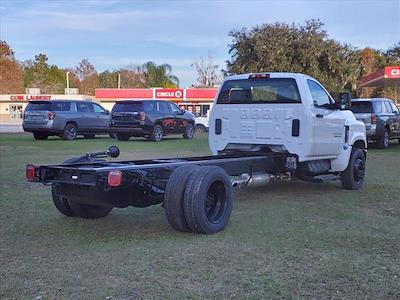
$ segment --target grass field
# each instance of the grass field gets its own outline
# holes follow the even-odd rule
[[[26,182],[24,175],[26,163],[45,164],[61,162],[68,157],[96,150],[102,150],[114,143],[121,148],[123,159],[204,155],[209,153],[205,135],[190,141],[170,138],[158,144],[141,140],[119,142],[104,138],[89,140],[64,141],[56,138],[45,141],[36,141],[28,134],[0,134],[1,161],[0,238],[0,298],[31,299],[39,297],[43,299],[124,299],[153,298],[162,299],[195,298],[306,299],[400,299],[400,145],[394,142],[388,151],[371,149],[368,154],[367,183],[361,191],[346,191],[337,183],[315,184],[299,182],[273,184],[263,188],[235,192],[234,207],[230,223],[224,231],[212,236],[181,233],[172,230],[167,223],[161,207],[115,209],[105,219],[91,220],[63,217],[52,205],[49,187]]]

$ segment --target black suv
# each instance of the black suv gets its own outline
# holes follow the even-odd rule
[[[389,139],[398,139],[400,144],[400,115],[399,110],[391,99],[383,98],[371,98],[369,99],[352,99],[352,104],[351,109],[357,119],[364,122],[366,127],[367,136],[369,140],[373,140],[377,142],[377,146],[384,149],[389,148]]]
[[[174,103],[166,101],[154,100],[125,100],[116,102],[111,112],[110,131],[121,141],[125,141],[132,137],[145,137],[153,141],[159,142],[166,134],[183,134],[184,139],[192,139],[194,134],[194,126],[195,122],[193,114],[181,109]]]

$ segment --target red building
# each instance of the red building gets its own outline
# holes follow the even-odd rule
[[[217,93],[218,88],[188,88],[184,89],[156,88],[150,88],[148,89],[96,89],[95,94],[96,100],[100,102],[106,109],[111,109],[114,103],[119,100],[133,99],[144,100],[150,100],[154,99],[167,100],[175,102],[182,108],[192,112],[198,116],[205,116],[210,109]]]
[[[389,66],[378,70],[374,72],[363,77],[360,82],[360,87],[383,87],[385,94],[388,87],[393,87],[394,91],[394,99],[393,100],[397,101],[397,105],[400,106],[400,96],[399,92],[400,82],[400,66]]]

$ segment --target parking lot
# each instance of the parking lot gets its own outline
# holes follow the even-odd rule
[[[381,298],[392,299],[400,297],[400,204],[399,189],[400,144],[392,142],[389,150],[370,149],[368,153],[367,183],[361,191],[345,191],[337,183],[315,184],[300,182],[274,184],[263,188],[236,191],[234,207],[230,223],[224,232],[209,236],[177,232],[171,229],[165,220],[162,207],[115,209],[105,219],[89,220],[64,217],[53,207],[49,187],[26,182],[24,175],[26,163],[44,164],[57,163],[68,157],[91,151],[104,149],[114,143],[121,148],[121,159],[208,155],[207,136],[203,135],[192,140],[184,140],[180,137],[168,137],[165,141],[155,144],[142,139],[126,142],[120,142],[106,138],[87,140],[64,141],[58,138],[35,142],[30,134],[0,134],[1,157],[0,246],[1,259],[0,278],[0,298],[71,298],[90,299],[182,298],[188,296],[195,298],[331,298]]]

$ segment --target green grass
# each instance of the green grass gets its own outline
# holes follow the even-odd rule
[[[237,191],[234,196],[234,208],[229,225],[224,231],[212,236],[181,233],[172,230],[167,223],[161,207],[115,209],[105,219],[87,220],[65,217],[56,211],[52,204],[48,187],[26,182],[24,172],[26,163],[45,164],[61,162],[68,157],[91,151],[104,149],[115,143],[122,149],[121,159],[209,155],[206,136],[189,141],[178,138],[156,143],[138,139],[126,143],[108,139],[65,141],[56,138],[45,141],[35,141],[28,134],[0,134],[1,187],[0,212],[0,298],[31,299],[42,295],[42,299],[124,299],[151,298],[166,299],[189,298],[208,298],[359,299],[400,299],[400,145],[393,143],[388,151],[371,149],[368,154],[368,175],[366,184],[361,191],[345,191],[336,183],[316,184],[297,182],[275,184],[262,188]]]

